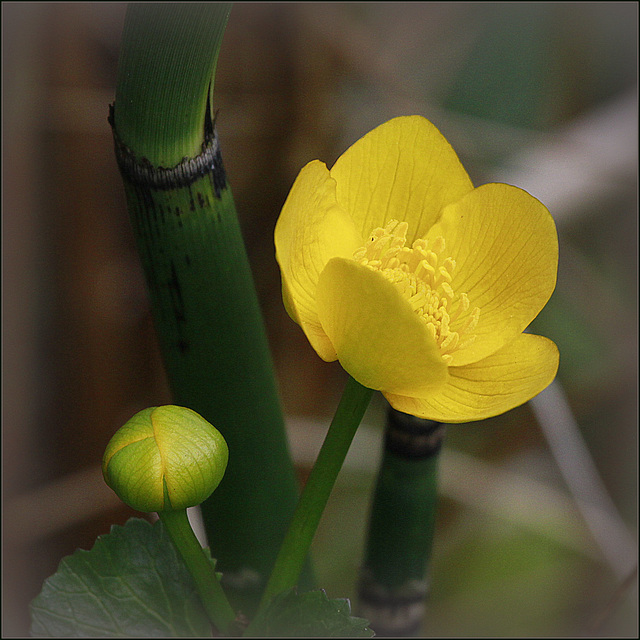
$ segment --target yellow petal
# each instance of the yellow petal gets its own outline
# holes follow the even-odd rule
[[[353,253],[363,242],[348,215],[337,205],[335,193],[335,182],[331,177],[324,163],[316,160],[306,165],[299,174],[284,205],[275,229],[276,257],[281,269],[283,296],[288,313],[303,329],[312,345],[324,360],[335,360],[336,355],[318,320],[315,299],[318,278],[328,260],[336,256],[352,257]]]
[[[413,311],[396,287],[379,272],[347,259],[335,258],[328,262],[319,279],[317,291],[318,316],[323,328],[334,347],[341,365],[356,380],[366,387],[402,394],[423,394],[441,387],[447,379],[447,369],[436,344],[425,325]]]
[[[337,182],[337,199],[342,208],[349,212],[362,236],[366,237],[373,229],[384,226],[391,219],[409,222],[409,244],[418,237],[423,237],[438,217],[443,206],[456,201],[474,187],[451,145],[429,121],[419,116],[405,116],[390,120],[367,134],[341,155],[331,170],[331,175]]]
[[[449,367],[449,380],[440,390],[426,397],[410,397],[384,393],[392,406],[400,411],[436,421],[450,423],[475,421],[498,415],[522,404],[536,395],[551,383],[557,372],[559,357],[556,345],[544,337],[528,334],[523,334],[492,355],[476,363],[461,367]]]
[[[523,331],[543,308],[555,288],[558,262],[558,242],[554,221],[545,206],[523,190],[504,184],[488,184],[475,189],[457,202],[446,207],[439,222],[429,231],[428,240],[441,236],[445,239],[445,252],[457,262],[450,286],[457,293],[467,293],[470,301],[468,315],[477,306],[480,310],[479,322],[471,332],[477,336],[472,344],[453,353],[452,367],[478,361],[496,351]],[[462,324],[465,319],[463,315],[458,323]]]

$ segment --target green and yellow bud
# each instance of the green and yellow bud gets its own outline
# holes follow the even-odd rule
[[[147,512],[183,509],[200,504],[215,490],[224,475],[228,460],[228,447],[221,433],[197,413],[187,408],[169,405],[147,408],[137,413],[114,434],[105,451],[102,468],[105,481],[124,502],[138,511]]]

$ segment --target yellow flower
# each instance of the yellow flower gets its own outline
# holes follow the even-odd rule
[[[465,422],[495,416],[524,403],[545,388],[556,375],[559,354],[553,341],[523,332],[548,301],[556,285],[558,246],[554,221],[545,207],[528,193],[506,184],[489,184],[474,188],[452,147],[431,123],[419,116],[397,117],[371,131],[346,151],[330,170],[317,159],[303,167],[284,205],[275,230],[276,256],[281,269],[284,303],[291,318],[300,325],[316,352],[326,361],[339,360],[344,369],[362,385],[381,391],[396,410],[442,422]]]

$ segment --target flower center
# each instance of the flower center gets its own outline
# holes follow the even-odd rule
[[[467,294],[454,292],[450,284],[456,265],[454,258],[444,256],[445,244],[444,238],[439,237],[428,246],[426,240],[418,239],[409,247],[405,246],[408,223],[391,220],[384,228],[374,228],[365,245],[354,253],[354,260],[381,273],[399,289],[414,311],[425,324],[440,348],[441,354],[446,363],[451,362],[453,352],[472,343],[476,336],[471,333],[478,322],[480,311],[477,307],[470,311],[470,303]]]

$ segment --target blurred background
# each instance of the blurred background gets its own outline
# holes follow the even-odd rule
[[[524,188],[547,205],[556,220],[561,243],[558,288],[532,329],[556,341],[562,356],[557,382],[533,402],[482,424],[449,426],[441,464],[441,500],[425,636],[637,636],[638,389],[637,380],[638,261],[637,124],[638,4],[634,2],[520,3],[238,3],[233,8],[219,60],[214,103],[222,151],[241,222],[274,357],[293,450],[301,475],[312,464],[346,379],[339,365],[321,362],[283,309],[271,235],[279,212],[300,167],[316,157],[330,164],[353,142],[375,126],[397,115],[420,114],[434,122],[456,149],[476,185],[499,180]],[[2,3],[3,99],[3,459],[3,637],[28,634],[28,604],[64,557],[132,515],[104,485],[99,466],[107,440],[136,410],[171,401],[156,344],[107,121],[107,108],[113,98],[125,3]],[[370,497],[380,453],[385,400],[376,397],[354,443],[314,544],[319,583],[330,596],[354,599]]]

